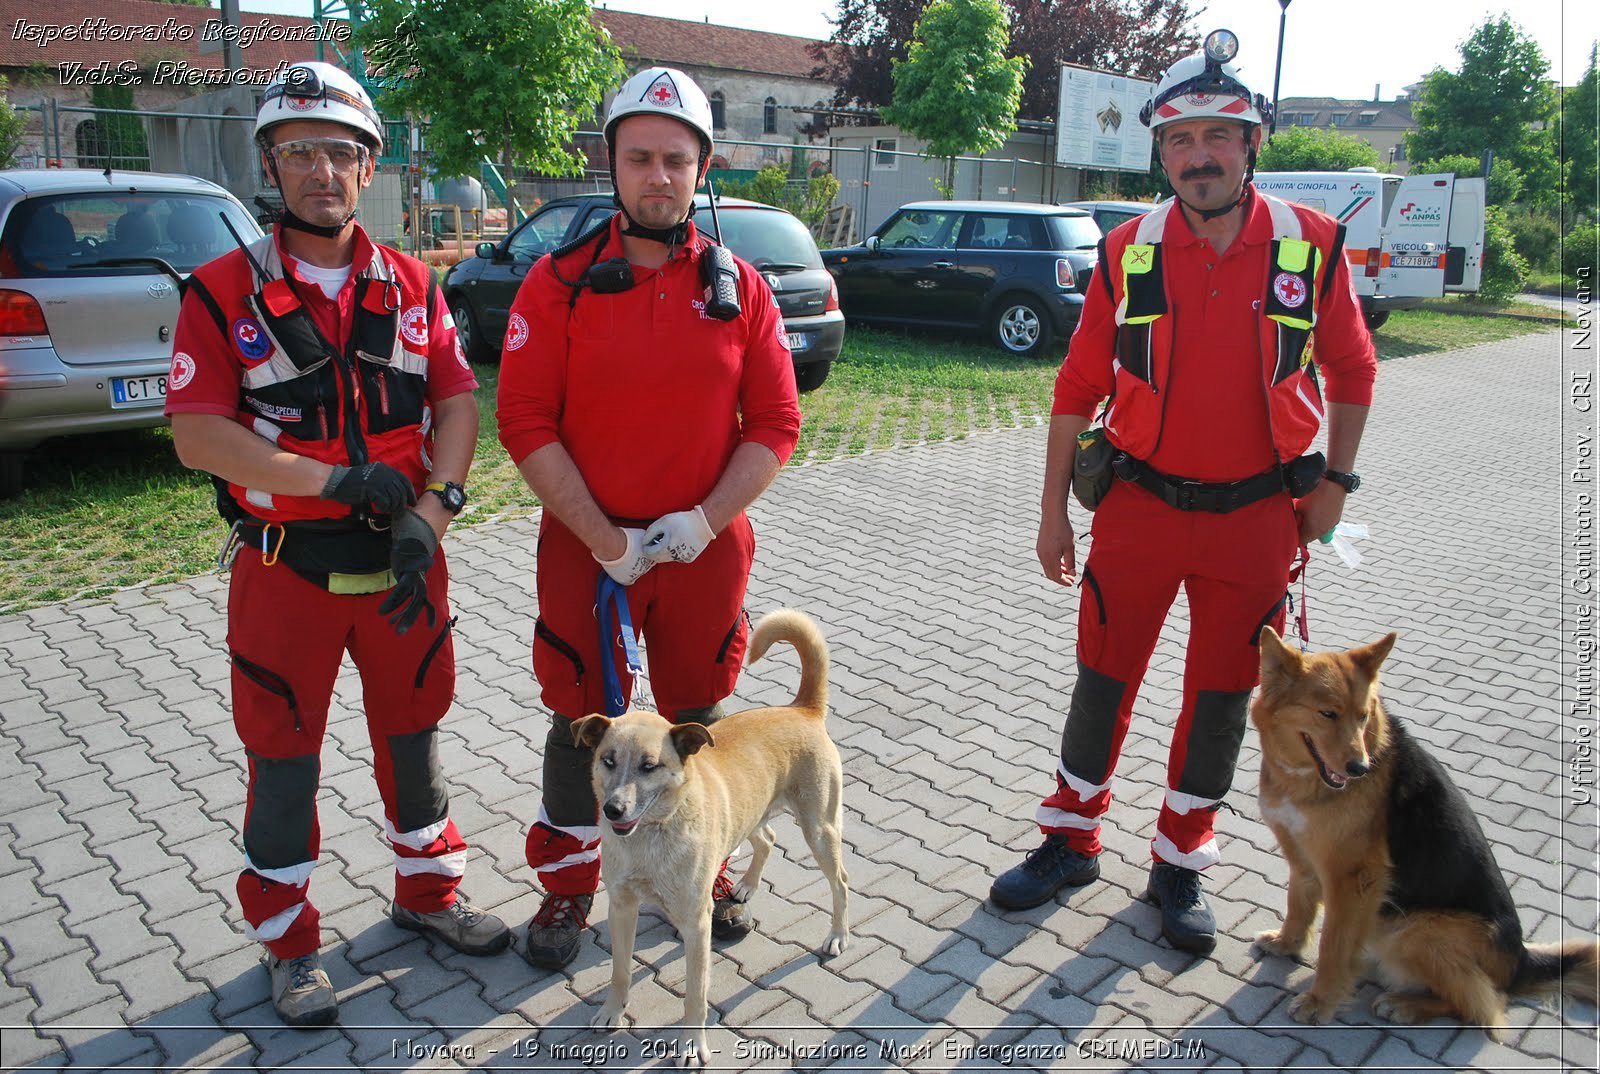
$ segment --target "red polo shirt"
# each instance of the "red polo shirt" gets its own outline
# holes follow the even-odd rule
[[[1165,473],[1208,481],[1230,481],[1262,471],[1273,463],[1258,333],[1259,309],[1267,284],[1273,227],[1269,210],[1257,194],[1240,234],[1219,258],[1212,244],[1195,236],[1179,206],[1169,212],[1162,239],[1167,295],[1177,341],[1165,394],[1162,436],[1149,465]],[[1334,277],[1319,306],[1312,354],[1322,376],[1326,401],[1370,406],[1377,367],[1376,356],[1352,287],[1347,260],[1341,256],[1333,267]],[[1115,309],[1098,266],[1057,381],[1052,413],[1091,416],[1112,387],[1116,329]],[[1114,266],[1138,227],[1135,220],[1115,228],[1106,243]]]

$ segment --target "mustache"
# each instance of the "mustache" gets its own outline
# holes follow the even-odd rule
[[[1223,178],[1223,172],[1219,165],[1209,164],[1185,170],[1179,177],[1184,181],[1206,178]]]

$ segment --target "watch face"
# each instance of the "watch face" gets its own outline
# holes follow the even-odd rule
[[[459,513],[465,506],[465,494],[463,486],[453,483],[448,483],[441,489],[430,489],[430,491],[437,495],[447,510],[453,515]]]

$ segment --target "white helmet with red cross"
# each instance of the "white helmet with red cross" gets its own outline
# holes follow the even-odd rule
[[[665,115],[684,123],[698,134],[702,143],[701,161],[709,157],[714,142],[712,109],[707,96],[695,82],[682,71],[670,67],[657,66],[643,69],[628,79],[614,97],[608,112],[604,128],[604,136],[608,147],[614,146],[615,129],[622,120],[634,115],[648,114]]]
[[[255,139],[265,147],[264,133],[273,125],[292,120],[316,120],[340,123],[354,129],[374,153],[381,152],[383,140],[382,125],[369,95],[357,80],[341,68],[320,61],[302,61],[292,65],[266,87],[254,126]]]
[[[1176,62],[1157,83],[1152,98],[1141,108],[1140,121],[1153,130],[1174,122],[1198,118],[1218,118],[1236,120],[1249,125],[1261,125],[1271,116],[1271,105],[1262,94],[1253,94],[1241,80],[1230,62],[1238,49],[1238,38],[1230,31],[1220,28],[1208,35],[1203,49]]]

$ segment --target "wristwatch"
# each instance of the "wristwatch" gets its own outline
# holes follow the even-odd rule
[[[466,502],[465,490],[463,484],[452,482],[434,482],[425,486],[424,491],[435,494],[448,512],[453,516],[458,515],[464,507]]]
[[[1324,477],[1328,480],[1342,487],[1347,494],[1356,492],[1361,485],[1360,473],[1326,469]]]

